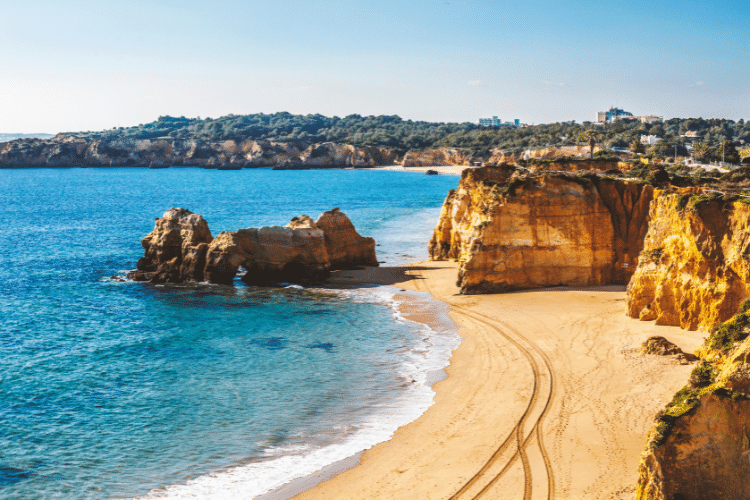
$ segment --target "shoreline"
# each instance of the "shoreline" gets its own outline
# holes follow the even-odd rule
[[[448,307],[446,303],[435,304],[432,296],[412,288],[402,286],[397,276],[410,266],[408,265],[361,269],[356,271],[346,270],[338,271],[323,285],[323,289],[346,290],[369,289],[375,287],[385,287],[393,302],[392,309],[395,313],[394,321],[406,321],[419,325],[419,329],[429,331],[432,339],[435,334],[443,338],[439,343],[449,342],[441,350],[433,352],[442,367],[428,369],[422,372],[424,378],[420,377],[420,391],[427,389],[432,390],[431,404],[422,409],[422,413],[413,417],[410,421],[393,430],[395,432],[418,418],[434,404],[434,385],[448,377],[445,371],[449,363],[450,355],[445,357],[445,348],[450,348],[450,353],[460,344],[461,338],[451,348],[449,338],[454,335],[458,337],[458,328],[448,315]],[[305,476],[295,478],[265,493],[254,496],[252,500],[286,500],[295,496],[360,464],[362,454],[369,449],[389,439],[371,444],[370,447],[343,458]],[[360,273],[374,271],[367,279],[360,279]]]
[[[422,262],[402,267],[341,271],[332,276],[332,283],[392,285],[407,290],[426,292],[450,307],[449,314],[462,338],[445,368],[446,378],[434,383],[434,404],[413,422],[399,428],[390,439],[309,476],[294,481],[261,496],[259,500],[427,498],[471,498],[482,489],[491,498],[522,498],[546,492],[559,498],[631,498],[635,489],[638,461],[654,417],[686,381],[692,365],[680,365],[671,359],[637,356],[637,347],[650,335],[664,335],[689,353],[702,339],[702,332],[687,332],[675,327],[660,327],[624,316],[624,287],[563,288],[526,291],[500,295],[460,296],[455,285],[455,262]],[[429,324],[430,318],[409,317],[405,310],[406,319]]]

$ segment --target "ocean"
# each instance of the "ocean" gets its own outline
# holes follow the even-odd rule
[[[250,499],[387,439],[397,427],[414,420],[432,404],[431,376],[444,367],[459,340],[442,307],[423,294],[411,293],[410,297],[443,318],[445,327],[432,329],[403,319],[397,308],[403,294],[393,287],[354,288],[248,287],[238,281],[231,287],[205,284],[161,286],[120,280],[144,253],[139,240],[153,229],[154,219],[173,206],[203,214],[214,236],[222,230],[285,224],[295,215],[317,215],[338,206],[363,235],[375,237],[380,265],[397,265],[426,259],[428,241],[447,192],[458,185],[458,176],[427,176],[422,173],[361,170],[274,171],[266,169],[228,171],[179,168],[159,169],[0,169],[0,494],[2,499],[130,499],[135,498]]]

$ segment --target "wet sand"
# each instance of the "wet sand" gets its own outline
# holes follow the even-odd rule
[[[562,288],[504,294],[460,296],[455,285],[456,265],[450,262],[427,262],[401,268],[374,268],[336,273],[331,280],[341,283],[375,283],[428,292],[451,306],[451,315],[464,339],[446,368],[447,378],[435,384],[435,404],[417,420],[399,429],[391,439],[363,452],[357,466],[319,478],[328,479],[298,494],[294,499],[506,499],[630,499],[634,495],[639,457],[655,415],[686,382],[693,365],[681,365],[671,358],[637,355],[638,345],[650,335],[663,335],[690,353],[706,334],[656,325],[625,317],[625,287]],[[318,482],[313,478],[278,496],[286,498]],[[406,307],[404,312],[413,320],[429,324],[434,320]]]

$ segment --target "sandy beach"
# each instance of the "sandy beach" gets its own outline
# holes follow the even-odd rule
[[[446,371],[449,377],[435,384],[435,404],[416,421],[399,429],[392,438],[362,453],[359,465],[344,471],[345,463],[327,474],[333,477],[293,497],[297,500],[364,499],[631,499],[635,491],[637,464],[654,417],[686,382],[693,365],[681,365],[670,358],[637,355],[639,344],[651,335],[663,335],[690,353],[705,334],[642,322],[626,317],[624,287],[563,288],[483,296],[460,296],[455,285],[456,265],[450,262],[425,262],[402,268],[385,268],[338,272],[332,279],[341,283],[380,283],[428,293],[452,306],[450,314],[463,338]],[[430,323],[420,310],[410,311],[406,305],[404,311],[412,320]],[[296,492],[288,490],[285,498]]]
[[[469,166],[435,166],[413,167],[405,167],[398,165],[392,165],[390,166],[376,167],[372,170],[380,170],[401,171],[416,172],[425,174],[429,170],[435,171],[439,174],[448,175],[460,175],[464,170],[475,167]]]

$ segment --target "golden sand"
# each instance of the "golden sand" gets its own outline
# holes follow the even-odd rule
[[[625,292],[623,287],[560,289],[477,296],[460,296],[455,285],[456,265],[448,262],[425,262],[402,268],[385,268],[338,272],[335,281],[381,283],[429,293],[451,306],[451,315],[464,339],[446,369],[448,377],[435,385],[435,404],[416,421],[399,429],[391,439],[363,452],[360,464],[294,497],[299,500],[450,499],[622,499],[634,496],[639,458],[654,417],[686,381],[692,366],[679,364],[671,358],[637,355],[638,346],[650,335],[662,335],[691,353],[704,334],[641,322],[625,317]],[[410,319],[430,324],[433,319],[412,312]]]

